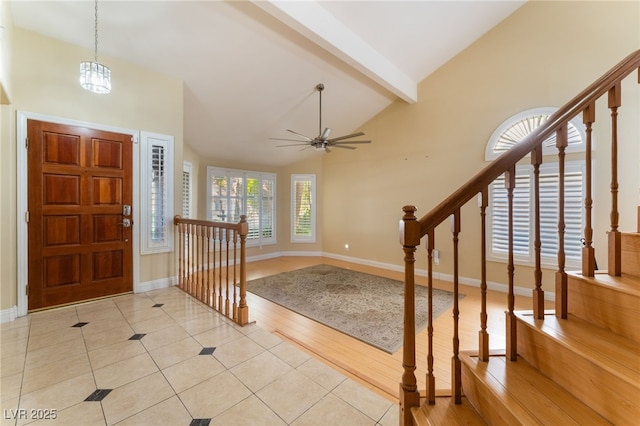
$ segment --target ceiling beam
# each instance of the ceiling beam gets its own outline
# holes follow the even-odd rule
[[[254,0],[253,3],[260,8],[315,43],[408,103],[417,103],[417,83],[410,78],[402,71],[326,10],[314,1],[298,2],[294,1]]]

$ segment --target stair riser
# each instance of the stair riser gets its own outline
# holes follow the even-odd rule
[[[640,277],[640,233],[630,234],[623,233],[621,236],[621,261],[622,273]]]
[[[478,377],[463,362],[462,367],[462,385],[464,394],[471,404],[489,425],[495,426],[500,425],[510,426],[511,425],[524,425],[519,421],[517,416],[510,412],[495,395],[490,392],[488,386],[482,379]]]
[[[569,276],[568,287],[568,309],[569,313],[592,323],[640,343],[640,328],[637,323],[640,316],[640,297],[623,293]]]
[[[518,354],[551,379],[563,387],[605,418],[615,424],[634,424],[640,416],[640,389],[632,385],[606,370],[604,370],[578,353],[574,352],[556,341],[523,323],[518,321],[517,333],[518,337]],[[594,388],[601,391],[594,393]]]

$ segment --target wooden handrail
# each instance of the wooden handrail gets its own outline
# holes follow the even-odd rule
[[[539,146],[565,123],[574,118],[597,99],[605,94],[619,81],[634,71],[640,69],[640,49],[629,55],[549,117],[547,121],[533,131],[520,142],[504,153],[434,208],[418,220],[420,224],[420,237],[424,236],[441,223],[506,171]]]

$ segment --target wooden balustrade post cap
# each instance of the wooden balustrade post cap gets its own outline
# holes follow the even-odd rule
[[[414,214],[417,210],[416,206],[410,205],[406,205],[402,207],[402,209],[405,214],[403,217],[403,220],[409,220],[413,219],[415,220],[416,218]]]

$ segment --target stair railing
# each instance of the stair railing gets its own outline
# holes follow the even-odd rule
[[[516,164],[530,153],[534,172],[534,241],[535,261],[533,299],[533,310],[536,318],[544,319],[544,295],[542,284],[540,226],[539,169],[542,162],[542,143],[555,133],[559,167],[558,222],[558,245],[556,281],[556,315],[561,318],[567,318],[567,275],[565,269],[564,235],[565,231],[564,207],[565,153],[568,143],[568,122],[581,113],[586,129],[585,178],[585,213],[584,246],[582,252],[582,275],[593,276],[595,271],[595,255],[593,246],[592,211],[592,132],[595,119],[595,101],[607,94],[611,117],[612,134],[611,139],[611,226],[608,234],[610,275],[620,275],[620,234],[618,230],[617,127],[618,108],[621,104],[621,81],[637,69],[640,84],[640,50],[632,53],[549,117],[546,121],[508,151],[504,153],[420,219],[415,216],[416,207],[409,205],[403,207],[404,216],[400,222],[400,240],[404,253],[405,271],[403,371],[400,387],[400,424],[412,425],[411,408],[420,406],[420,396],[415,375],[416,365],[415,292],[415,251],[424,236],[427,240],[427,266],[428,300],[427,335],[428,343],[426,389],[426,403],[435,404],[435,386],[433,346],[432,290],[433,284],[433,253],[436,227],[450,217],[453,243],[453,282],[454,302],[453,315],[452,396],[456,404],[461,404],[462,394],[458,331],[458,242],[461,229],[461,208],[478,195],[481,223],[481,306],[479,340],[479,359],[486,362],[489,357],[489,335],[487,331],[486,290],[486,209],[488,205],[488,190],[491,183],[504,174],[508,208],[508,233],[506,337],[506,357],[514,362],[517,358],[516,324],[514,310],[514,271],[513,206]]]
[[[246,238],[248,231],[246,216],[242,215],[239,223],[233,223],[188,219],[175,216],[174,221],[176,232],[176,252],[179,288],[240,325],[245,325],[249,323],[246,299]]]

